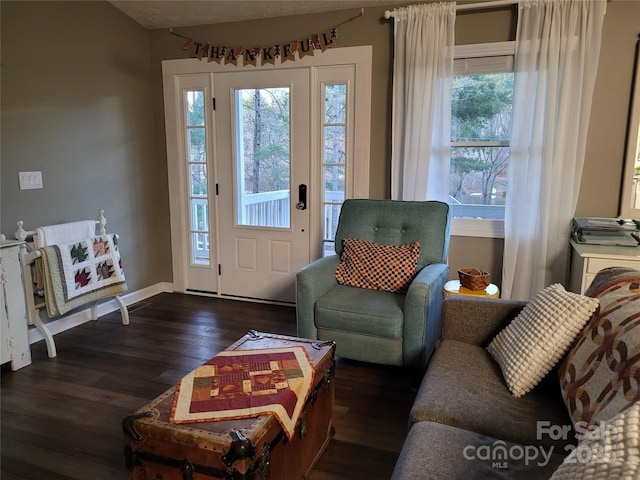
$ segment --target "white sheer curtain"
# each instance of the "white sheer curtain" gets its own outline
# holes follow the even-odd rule
[[[602,26],[606,5],[605,0],[522,0],[519,5],[516,51],[514,100],[507,200],[505,210],[505,235],[502,286],[502,297],[527,300],[544,287],[557,282],[566,284],[569,260],[570,221],[574,214],[579,192],[593,92],[599,58]]]
[[[436,200],[447,201],[449,190],[449,173],[451,106],[451,78],[454,44],[455,2],[407,6],[393,10],[394,24],[394,56],[393,89],[391,188],[391,198],[398,200]]]

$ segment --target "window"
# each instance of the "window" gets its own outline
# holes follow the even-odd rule
[[[206,132],[204,108],[204,90],[184,90],[185,124],[186,144],[189,174],[190,229],[191,245],[191,265],[210,265],[209,226],[209,204],[207,178],[206,137]]]
[[[513,41],[495,44],[486,44],[457,47],[454,63],[452,91],[451,146],[449,199],[454,219],[452,233],[458,235],[503,237],[504,207],[507,193],[507,178],[510,152],[509,147],[513,91]]]
[[[312,198],[316,199],[322,210],[318,214],[317,225],[320,243],[311,247],[319,254],[317,258],[335,254],[335,238],[342,205],[346,198],[368,198],[369,168],[368,163],[361,160],[368,159],[370,106],[366,74],[356,78],[356,65],[346,64],[317,69],[315,73],[318,94],[314,100],[314,108],[318,115],[317,130],[317,143],[314,148],[317,156],[317,165],[314,165],[314,176]],[[365,96],[354,94],[358,88]],[[361,150],[365,147],[366,153]]]
[[[335,254],[335,237],[341,206],[345,198],[345,179],[347,155],[346,145],[347,129],[347,83],[342,83],[323,85],[324,93],[322,131],[322,163],[324,220],[323,225],[323,256]]]
[[[290,87],[272,87],[274,88],[246,89],[236,90],[237,146],[238,156],[237,175],[239,186],[239,198],[236,222],[241,225],[290,229],[290,206],[291,136],[290,122],[291,112]]]

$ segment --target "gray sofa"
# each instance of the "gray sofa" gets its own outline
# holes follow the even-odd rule
[[[624,267],[612,267],[600,270],[584,295],[598,299],[599,307],[574,339],[566,338],[568,353],[533,389],[518,397],[511,394],[500,366],[487,351],[487,347],[498,333],[514,319],[527,303],[508,300],[458,296],[449,297],[443,301],[441,340],[428,366],[410,414],[408,433],[391,480],[549,479],[604,478],[640,478],[640,287],[640,271]],[[550,339],[568,325],[587,301],[573,297],[569,316],[556,298],[546,305],[556,305],[552,319],[544,331],[535,323],[528,323],[526,328],[534,337],[542,332],[551,333],[540,338]],[[548,361],[551,350],[536,347],[536,352],[547,351],[543,356],[527,356],[532,371],[542,358]],[[508,351],[511,364],[521,350],[517,347]],[[538,295],[536,303],[528,312],[539,307],[541,302]],[[518,380],[522,379],[523,370],[518,370]]]
[[[508,389],[499,366],[491,357],[485,348],[492,338],[515,317],[524,306],[524,302],[457,296],[445,298],[442,314],[442,337],[441,342],[429,364],[410,414],[409,431],[391,480],[440,479],[444,480],[506,478],[528,479],[549,478],[568,453],[573,435],[555,440],[543,429],[572,424],[560,393],[558,378],[554,371],[549,373],[541,383],[523,397],[515,398]],[[517,459],[521,451],[524,458]]]

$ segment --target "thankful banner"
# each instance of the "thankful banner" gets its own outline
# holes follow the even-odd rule
[[[170,32],[185,39],[181,49],[190,51],[190,56],[204,61],[228,64],[238,65],[238,61],[242,58],[242,64],[256,66],[259,58],[262,65],[269,64],[275,64],[276,59],[280,58],[281,63],[303,58],[308,55],[314,55],[315,50],[323,52],[330,48],[336,47],[337,29],[335,27],[325,32],[313,34],[307,38],[283,44],[277,44],[261,47],[230,47],[195,41],[172,32]]]

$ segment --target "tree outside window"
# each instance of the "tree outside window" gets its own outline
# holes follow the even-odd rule
[[[276,191],[289,189],[290,154],[290,93],[288,88],[242,89],[244,157],[245,194],[251,194]]]
[[[511,125],[513,87],[513,72],[503,73],[475,74],[459,75],[454,77],[452,92],[452,124],[449,198],[454,217],[465,218],[504,219],[504,206],[507,193],[507,177],[509,158],[509,141]]]

